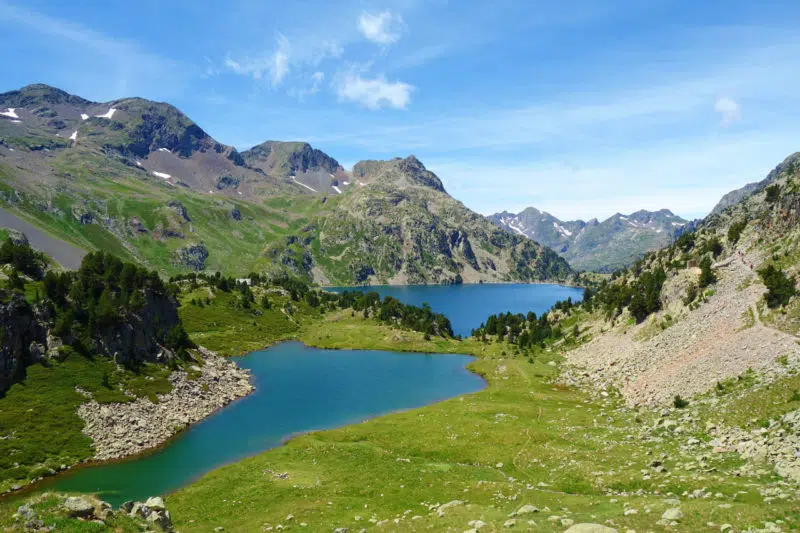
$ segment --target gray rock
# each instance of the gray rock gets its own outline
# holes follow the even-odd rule
[[[563,533],[618,533],[618,530],[601,524],[587,523],[583,523],[579,524],[576,524],[570,527]]]
[[[148,498],[144,504],[148,508],[156,510],[163,510],[166,508],[163,499],[157,496]]]
[[[16,245],[28,245],[29,243],[27,236],[22,232],[14,229],[8,228],[7,230],[8,234],[8,238]]]
[[[79,496],[75,497],[67,497],[63,505],[63,506],[72,517],[84,517],[91,516],[94,512],[95,506],[95,502],[85,497]]]
[[[684,515],[682,511],[678,508],[672,508],[674,509],[669,509],[665,511],[662,515],[662,519],[665,520],[676,521],[682,519]]]
[[[535,506],[530,504],[526,504],[521,507],[516,511],[516,515],[523,515],[533,513],[538,513],[539,509]]]

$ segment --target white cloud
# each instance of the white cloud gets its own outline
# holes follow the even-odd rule
[[[735,101],[727,97],[719,97],[715,104],[715,111],[721,115],[721,126],[726,127],[741,119],[741,112],[740,105]]]
[[[386,106],[397,109],[405,109],[410,101],[411,94],[414,89],[412,85],[402,82],[388,82],[382,75],[372,79],[365,78],[358,74],[348,74],[342,78],[338,86],[337,92],[340,99],[357,102],[370,109],[378,109]]]
[[[362,35],[367,39],[377,44],[387,46],[399,40],[403,31],[403,20],[401,16],[390,11],[386,10],[377,14],[373,14],[366,12],[362,12],[359,18],[359,29]]]
[[[267,74],[273,87],[276,87],[280,85],[289,72],[289,68],[291,49],[291,45],[288,39],[283,35],[278,35],[275,50],[265,56],[238,60],[233,59],[230,57],[226,58],[224,63],[226,67],[237,74],[251,76],[257,80],[261,79]]]

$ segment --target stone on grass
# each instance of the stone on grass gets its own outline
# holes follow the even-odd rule
[[[526,504],[519,508],[516,512],[517,515],[521,515],[540,512],[539,511],[539,509],[535,506],[530,504]]]
[[[682,519],[684,515],[682,511],[678,508],[673,508],[665,511],[662,515],[662,519],[665,520],[676,521]]]
[[[463,501],[459,500],[455,500],[448,502],[439,506],[437,510],[437,514],[440,516],[444,516],[444,511],[453,507],[464,504],[463,503]]]
[[[563,533],[618,533],[618,530],[601,524],[589,523],[580,523],[572,526]]]
[[[94,513],[95,503],[91,500],[87,498],[79,496],[74,497],[68,497],[63,504],[69,515],[75,517],[85,517],[90,516]]]
[[[144,505],[150,509],[161,510],[165,510],[165,505],[163,499],[157,496],[155,497],[151,497],[147,499]]]
[[[511,528],[515,526],[517,522],[515,519],[509,519],[505,521],[503,525],[507,528]]]

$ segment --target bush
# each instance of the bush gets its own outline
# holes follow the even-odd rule
[[[716,276],[711,268],[711,260],[709,257],[705,257],[700,263],[701,272],[698,284],[699,288],[704,288],[712,284],[717,280]]]
[[[683,409],[689,405],[689,401],[685,399],[684,399],[679,395],[675,395],[673,400],[673,404],[675,408],[679,409]]]
[[[778,185],[771,185],[765,189],[766,194],[765,198],[768,203],[775,203],[779,200],[780,196],[780,190]]]
[[[765,298],[769,308],[775,308],[785,306],[796,293],[795,282],[794,276],[789,277],[781,270],[770,264],[758,272],[768,290]]]
[[[0,247],[0,264],[10,264],[16,270],[34,279],[38,280],[42,279],[44,268],[46,263],[43,254],[34,250],[27,244],[15,244],[9,237]]]
[[[711,252],[714,258],[716,258],[723,252],[723,247],[721,242],[718,237],[714,236],[706,241],[703,248],[703,253]]]
[[[747,225],[747,221],[741,221],[733,223],[729,228],[727,235],[728,242],[732,245],[736,244],[740,238],[741,234]]]
[[[694,283],[690,283],[687,287],[686,291],[686,295],[683,300],[684,305],[689,305],[697,299],[698,293],[698,286]]]

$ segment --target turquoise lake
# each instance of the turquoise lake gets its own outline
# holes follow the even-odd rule
[[[287,342],[237,358],[237,363],[251,371],[256,392],[233,403],[186,431],[164,448],[152,454],[127,461],[79,469],[45,482],[43,489],[97,493],[115,506],[126,500],[140,500],[180,488],[215,468],[280,445],[292,436],[309,431],[338,427],[396,411],[418,407],[482,389],[486,382],[464,368],[473,358],[460,355],[432,355],[360,350],[325,350],[310,348],[296,342]],[[581,289],[553,285],[501,284],[476,284],[451,286],[367,287],[356,290],[375,290],[383,296],[390,295],[404,302],[418,305],[426,301],[435,310],[449,316],[456,334],[467,335],[491,314],[509,311],[543,313],[557,301],[582,297]]]
[[[381,286],[357,287],[338,287],[325,289],[336,292],[357,290],[364,292],[376,291],[382,296],[391,296],[405,303],[419,306],[424,302],[428,303],[434,311],[444,314],[450,319],[455,335],[469,336],[472,329],[478,327],[490,315],[509,311],[513,313],[525,313],[532,311],[539,315],[548,310],[558,301],[563,301],[568,299],[581,300],[584,289],[550,284],[464,284],[460,285]]]
[[[97,493],[115,506],[127,500],[142,500],[149,496],[167,493],[188,483],[214,468],[277,446],[293,435],[310,431],[342,426],[395,411],[414,408],[481,389],[486,385],[481,378],[464,368],[474,358],[458,355],[431,355],[376,351],[314,349],[295,342],[287,342],[236,359],[241,366],[252,371],[256,392],[231,404],[188,430],[163,449],[153,454],[129,461],[79,469],[46,483],[45,489]]]

